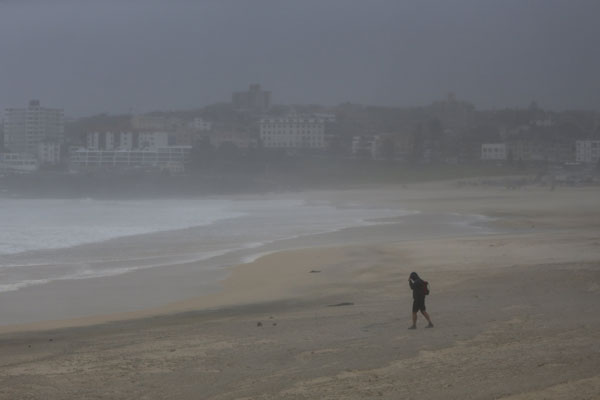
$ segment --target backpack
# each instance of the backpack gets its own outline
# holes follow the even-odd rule
[[[428,281],[424,281],[423,279],[423,292],[425,295],[429,295],[430,294],[429,285]]]

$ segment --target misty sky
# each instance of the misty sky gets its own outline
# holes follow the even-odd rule
[[[428,104],[450,91],[481,108],[527,106],[534,98],[541,107],[550,109],[583,108],[600,110],[600,1],[510,0],[433,1],[275,0],[154,1],[130,0],[0,0],[0,108],[23,106],[33,97],[50,107],[64,107],[67,115],[82,116],[104,112],[117,113],[197,108],[211,103],[230,101],[232,91],[241,90],[255,82],[272,91],[275,104],[318,103],[332,105],[347,101],[356,103],[399,106]]]

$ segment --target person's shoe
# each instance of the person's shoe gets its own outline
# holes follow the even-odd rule
[[[431,323],[430,323],[425,327],[428,328],[432,328],[435,326]]]
[[[407,329],[412,330],[416,329],[416,325],[413,325],[411,326]]]

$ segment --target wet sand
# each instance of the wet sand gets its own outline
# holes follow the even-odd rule
[[[377,244],[409,240],[464,236],[476,234],[489,234],[495,230],[484,225],[481,217],[456,215],[432,212],[407,214],[398,204],[390,202],[382,205],[392,215],[404,216],[369,220],[370,226],[356,220],[357,226],[317,234],[297,236],[265,243],[261,246],[231,251],[208,259],[202,258],[204,252],[197,250],[208,245],[218,248],[227,239],[210,237],[202,227],[126,237],[63,249],[45,250],[15,255],[8,263],[20,265],[40,265],[38,274],[43,274],[45,267],[84,266],[93,273],[116,270],[129,272],[85,279],[60,279],[11,291],[0,292],[0,331],[30,329],[26,324],[34,323],[32,329],[37,329],[41,321],[46,326],[75,326],[88,321],[90,316],[102,321],[131,318],[132,313],[140,312],[144,315],[153,315],[165,305],[219,292],[223,281],[237,265],[241,270],[245,263],[282,250]],[[305,195],[343,207],[349,206],[346,202],[337,198],[337,192],[313,192]],[[361,199],[361,204],[370,205],[369,198],[375,196],[377,192],[369,192],[366,198]],[[353,196],[364,195],[364,190],[359,190]]]
[[[362,190],[331,193],[332,200],[372,202],[374,206],[395,202],[428,212],[455,212],[500,216],[494,223],[512,233],[465,237],[434,237],[409,240],[394,238],[393,233],[350,245],[274,252],[236,269],[224,282],[223,290],[141,312],[43,324],[6,328],[0,339],[0,399],[71,399],[92,398],[121,399],[314,399],[419,398],[442,399],[592,399],[600,397],[600,206],[600,189],[581,188],[560,189],[528,188],[518,191],[495,188],[457,188],[451,183],[382,189],[374,199]],[[436,327],[428,330],[420,317],[417,331],[409,331],[411,296],[406,279],[414,269],[432,284],[427,305]]]

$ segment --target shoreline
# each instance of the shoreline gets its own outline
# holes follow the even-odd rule
[[[87,279],[78,281],[60,280],[5,294],[3,306],[27,301],[32,292],[35,296],[33,302],[39,304],[51,304],[57,308],[69,309],[72,299],[114,297],[129,304],[140,304],[127,311],[117,311],[121,306],[102,307],[90,304],[84,314],[69,316],[69,312],[58,317],[44,319],[41,312],[35,321],[14,322],[0,325],[0,332],[13,332],[21,329],[32,330],[77,326],[156,315],[166,312],[177,312],[177,305],[186,304],[185,311],[189,311],[189,303],[198,308],[206,308],[199,299],[205,299],[208,303],[222,292],[224,297],[236,298],[236,294],[227,292],[227,281],[241,269],[252,269],[252,265],[264,258],[281,253],[290,254],[299,249],[314,249],[325,252],[348,243],[366,245],[436,240],[446,236],[459,238],[472,236],[476,232],[464,233],[447,232],[441,235],[428,231],[414,237],[416,233],[396,229],[398,225],[430,213],[432,219],[438,215],[456,215],[460,218],[467,217],[459,213],[467,211],[459,207],[464,200],[496,198],[488,195],[499,193],[513,195],[515,192],[482,190],[462,190],[458,192],[449,188],[450,182],[433,184],[429,183],[407,190],[405,186],[382,187],[377,194],[385,193],[378,207],[391,203],[385,196],[400,196],[404,210],[411,209],[419,213],[397,218],[383,218],[387,222],[377,225],[358,226],[293,238],[278,240],[254,249],[248,249],[246,255],[237,256],[239,251],[230,252],[236,255],[234,259],[225,257],[221,267],[195,272],[204,261],[171,263],[162,267],[137,269],[120,275]],[[481,233],[498,235],[507,234],[525,234],[535,231],[552,229],[537,215],[535,223],[519,214],[506,212],[495,217],[483,214],[486,209],[477,209],[478,215],[489,220],[482,224],[490,229]],[[364,191],[354,190],[325,192],[327,200],[342,207],[357,194],[359,203],[368,204]],[[176,241],[193,228],[169,232],[159,232],[132,237],[131,240],[147,244],[173,236]],[[323,201],[323,191],[307,192],[306,201]],[[452,194],[444,198],[451,203],[439,205],[439,198],[431,195],[440,192]],[[58,302],[51,293],[62,293],[72,291],[73,295]],[[84,254],[89,247],[103,251],[104,243],[81,245]],[[175,294],[161,292],[161,287],[165,285],[184,292]],[[202,276],[210,278],[208,283],[198,286],[197,280]],[[136,290],[137,295],[123,297],[119,292],[123,293]],[[140,288],[146,285],[152,289],[145,295]],[[231,301],[224,301],[218,304],[230,306],[236,305]],[[470,228],[477,227],[476,222],[470,221]],[[430,196],[428,201],[424,201],[423,194]],[[252,302],[252,298],[245,298],[243,302]],[[424,220],[417,220],[416,224],[423,224]],[[116,238],[108,242],[116,244]],[[542,190],[533,190],[539,195]],[[294,286],[288,282],[287,286]],[[238,287],[238,291],[245,289]]]
[[[89,312],[83,315],[0,325],[0,333],[28,330],[49,329],[93,324],[133,318],[139,318],[180,311],[191,311],[187,305],[183,309],[177,308],[183,304],[193,304],[200,309],[240,305],[252,301],[251,296],[236,303],[226,299],[236,299],[235,291],[244,291],[244,286],[227,291],[228,281],[241,270],[252,270],[254,264],[260,264],[262,259],[272,257],[286,259],[296,252],[306,251],[320,254],[339,248],[368,245],[373,246],[386,243],[414,241],[416,235],[428,241],[446,237],[467,237],[478,231],[486,235],[496,235],[491,230],[468,221],[457,231],[452,231],[452,225],[446,221],[440,221],[441,215],[410,214],[408,219],[397,221],[393,218],[384,223],[344,228],[330,232],[325,232],[278,240],[255,249],[247,249],[243,251],[247,255],[241,255],[239,250],[222,255],[213,260],[206,260],[172,263],[162,266],[137,269],[122,274],[78,280],[57,280],[36,286],[32,286],[0,295],[0,309],[5,320],[10,317],[8,309],[23,310],[15,304],[25,303],[38,304],[36,314],[44,316],[44,312],[52,313],[55,308],[73,309],[69,302],[76,298],[79,306],[87,304],[86,298],[94,302],[104,297],[110,298],[95,312]],[[128,301],[128,305],[138,304],[138,309],[122,312],[101,312],[103,308],[121,308],[118,301]],[[141,242],[150,244],[163,237],[165,233],[137,236]],[[422,231],[417,235],[406,228],[430,221],[431,227]],[[83,245],[84,253],[88,247],[103,249],[104,245]],[[456,218],[462,224],[465,216],[450,216],[451,221]],[[285,287],[292,287],[294,282],[285,282]],[[444,228],[446,231],[433,232],[436,228]],[[96,305],[88,304],[87,309],[93,309]],[[279,276],[278,281],[284,282],[284,276]],[[213,304],[215,298],[223,299]],[[136,292],[132,296],[126,292]]]
[[[235,310],[260,308],[267,305],[306,303],[308,295],[312,296],[310,302],[344,293],[346,288],[351,286],[354,279],[354,273],[362,268],[368,268],[368,258],[363,258],[364,263],[358,263],[355,259],[343,261],[343,253],[355,254],[357,252],[375,253],[389,251],[390,248],[415,249],[425,252],[428,246],[448,248],[462,242],[483,243],[524,238],[534,238],[541,232],[497,232],[482,236],[456,235],[415,240],[399,240],[361,245],[346,245],[315,247],[306,247],[274,250],[246,263],[234,265],[221,272],[225,275],[218,282],[212,291],[191,297],[137,310],[31,322],[0,325],[0,335],[54,331],[91,327],[96,325],[143,322],[147,320],[173,317],[190,314],[201,316],[223,313],[235,313]],[[316,284],[312,278],[316,276],[320,278],[328,259],[335,260],[333,274],[324,281]],[[269,286],[260,285],[255,277],[268,274],[274,282]],[[548,231],[543,233],[550,237],[569,238],[569,232],[558,232]],[[572,254],[565,251],[566,255],[562,261],[556,257],[549,257],[551,264],[567,263]],[[292,264],[290,260],[316,259],[320,259],[315,263]],[[328,296],[318,296],[321,290],[332,290],[326,285],[332,285],[339,288],[328,292]],[[512,264],[503,266],[505,269],[515,267],[516,259]],[[288,293],[291,287],[295,290],[295,296]],[[432,268],[425,264],[423,270],[428,271]],[[130,276],[134,278],[139,271],[133,271]],[[586,263],[597,259],[595,254]],[[285,269],[278,268],[282,264],[287,264]],[[91,278],[95,280],[103,278]]]
[[[381,206],[387,204],[419,205],[424,212],[466,212],[485,215],[493,211],[501,218],[493,222],[509,231],[501,234],[398,240],[392,230],[374,235],[368,229],[357,232],[354,244],[273,252],[241,267],[233,268],[219,292],[165,305],[146,315],[138,313],[123,314],[120,320],[72,320],[71,328],[60,321],[30,331],[16,330],[0,334],[0,398],[77,399],[87,395],[115,399],[146,398],[210,399],[215,400],[273,398],[288,400],[341,397],[347,400],[416,398],[441,399],[458,398],[517,400],[535,398],[562,400],[596,398],[600,392],[600,255],[600,190],[546,191],[536,190],[504,191],[439,187],[381,190],[374,198],[363,192],[329,193],[334,201],[336,196]],[[426,302],[436,328],[426,330],[421,316],[416,331],[409,331],[411,296],[406,279],[413,270],[430,282],[431,293]]]

